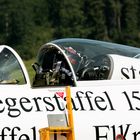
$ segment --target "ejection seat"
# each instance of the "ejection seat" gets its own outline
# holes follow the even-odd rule
[[[35,62],[32,66],[35,71],[35,75],[34,77],[32,86],[34,87],[51,86],[66,86],[68,85],[73,86],[74,84],[74,82],[72,76],[73,75],[71,71],[70,67],[65,57],[62,52],[62,51],[55,47],[51,46],[43,46],[40,50],[39,54],[38,55],[37,62]]]

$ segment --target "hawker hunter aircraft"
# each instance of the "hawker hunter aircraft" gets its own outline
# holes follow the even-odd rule
[[[95,40],[72,38],[65,39],[61,39],[49,42],[40,47],[38,52],[36,61],[32,66],[35,73],[34,78],[30,81],[26,68],[21,58],[11,47],[4,45],[0,45],[0,128],[0,139],[5,140],[44,140],[48,139],[55,140],[65,139],[74,140],[140,140],[140,124],[139,126],[140,111],[140,48]],[[70,104],[67,100],[67,93],[70,93]],[[69,103],[71,107],[71,113],[69,110]]]

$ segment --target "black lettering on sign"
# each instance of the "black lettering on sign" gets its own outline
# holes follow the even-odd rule
[[[30,134],[31,135],[23,133],[21,128],[17,126],[16,126],[12,128],[8,127],[4,127],[1,129],[0,130],[0,139],[3,140],[37,140],[36,132],[37,133],[39,132],[37,131],[36,131],[36,127],[33,127],[26,132],[29,132]]]
[[[121,71],[122,75],[127,79],[129,79],[129,72],[128,68],[122,68]]]
[[[45,104],[45,107],[47,111],[54,111],[55,110],[55,106],[51,103],[52,99],[51,101],[51,97],[44,97],[43,100]]]
[[[129,110],[140,110],[140,92],[138,91],[132,91],[131,93],[127,93],[125,90],[123,93],[125,96],[126,100],[128,104]]]
[[[140,77],[140,70],[135,69],[134,66],[129,67],[131,68],[127,68],[125,67],[121,68],[121,72],[123,76],[127,79],[137,79],[135,78]]]
[[[81,91],[77,91],[75,95],[75,98],[72,99],[73,109],[76,111],[94,111],[99,110],[103,111],[108,110],[112,111],[115,110],[113,106],[113,104],[110,97],[109,98],[109,94],[106,91],[101,94],[95,95],[97,94],[95,94],[91,91],[87,91],[85,92]]]
[[[97,140],[103,140],[101,139],[108,140],[116,140],[116,136],[119,134],[121,134],[124,138],[124,140],[127,140],[129,136],[130,138],[131,136],[132,140],[139,140],[140,138],[140,131],[137,131],[137,132],[129,127],[132,127],[133,129],[132,124],[127,124],[123,125],[123,124],[119,126],[113,125],[109,126],[111,125],[99,125],[93,126],[94,130],[95,134],[94,132],[95,136],[94,139]]]

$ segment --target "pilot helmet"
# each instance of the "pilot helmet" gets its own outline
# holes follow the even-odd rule
[[[82,59],[79,53],[77,53],[77,51],[71,47],[65,47],[64,49],[66,54],[68,57],[68,58],[72,65],[75,72],[77,72],[79,68],[80,62],[81,64],[81,59]]]

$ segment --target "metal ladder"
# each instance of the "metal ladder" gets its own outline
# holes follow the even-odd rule
[[[43,128],[39,130],[40,136],[40,140],[50,140],[50,134],[64,134],[66,136],[67,140],[75,140],[74,129],[73,114],[72,110],[71,97],[71,93],[70,88],[68,85],[66,88],[66,100],[67,104],[68,120],[68,126],[64,127],[65,126],[59,127],[49,127]]]

